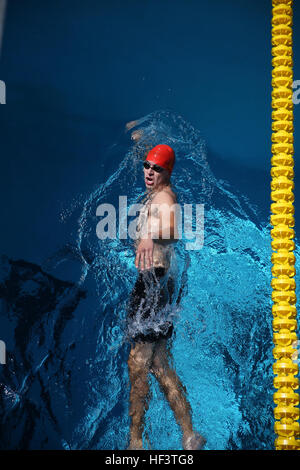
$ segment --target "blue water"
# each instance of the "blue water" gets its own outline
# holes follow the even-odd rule
[[[129,391],[127,360],[130,346],[124,339],[127,300],[137,275],[132,240],[99,240],[96,235],[96,210],[100,203],[110,203],[118,207],[118,196],[126,195],[130,205],[144,192],[141,164],[145,146],[164,142],[174,147],[177,159],[171,180],[180,203],[204,204],[204,247],[199,250],[185,250],[185,240],[180,240],[176,247],[178,282],[184,292],[175,321],[175,332],[171,344],[174,366],[187,391],[187,396],[191,405],[194,427],[207,437],[207,449],[273,449],[272,341],[270,237],[268,221],[249,197],[214,174],[203,135],[182,117],[174,112],[161,110],[140,118],[133,130],[143,130],[143,138],[137,143],[130,139],[131,132],[122,132],[102,157],[102,162],[109,162],[110,173],[106,180],[95,177],[95,184],[89,193],[82,194],[61,212],[61,222],[71,229],[71,236],[41,267],[25,262],[14,263],[3,257],[1,266],[2,330],[6,332],[8,360],[0,375],[3,448],[58,449],[125,449],[128,445],[129,419],[128,415]],[[155,380],[151,377],[151,400],[146,416],[144,447],[150,449],[181,449],[181,435],[171,410]]]

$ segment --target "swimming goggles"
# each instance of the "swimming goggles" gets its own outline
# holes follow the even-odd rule
[[[165,169],[155,164],[151,166],[149,162],[147,161],[146,160],[143,164],[144,168],[147,169],[151,169],[149,168],[154,169],[152,170],[158,173],[160,173]]]

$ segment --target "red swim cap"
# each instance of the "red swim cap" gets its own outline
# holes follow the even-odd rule
[[[170,175],[172,171],[175,161],[175,152],[170,146],[162,144],[156,146],[152,149],[149,152],[146,159],[147,160],[151,161],[156,164],[169,171]]]

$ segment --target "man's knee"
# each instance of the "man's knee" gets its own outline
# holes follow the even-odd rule
[[[134,413],[141,413],[143,409],[137,409],[137,403],[140,403],[145,410],[146,404],[146,398],[149,392],[149,386],[148,379],[149,369],[151,361],[149,354],[143,354],[143,347],[137,347],[132,349],[129,355],[128,362],[129,374],[131,385],[130,397],[130,401],[134,404]]]

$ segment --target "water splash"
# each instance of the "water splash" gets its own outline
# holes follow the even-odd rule
[[[127,301],[137,276],[132,239],[99,240],[96,234],[97,219],[96,210],[100,203],[111,203],[117,208],[119,195],[127,195],[129,205],[137,201],[144,192],[141,163],[148,148],[160,143],[170,144],[176,152],[176,164],[172,176],[173,186],[180,204],[204,204],[204,246],[200,251],[186,251],[184,239],[176,245],[179,310],[176,316],[172,347],[174,366],[186,388],[193,412],[194,425],[208,440],[207,449],[271,449],[273,445],[271,290],[270,240],[268,223],[259,217],[256,209],[247,198],[226,182],[215,177],[209,166],[210,156],[201,133],[178,114],[165,110],[152,113],[140,119],[102,156],[109,178],[95,183],[95,189],[88,195],[80,195],[77,202],[62,214],[62,220],[78,228],[72,240],[45,263],[46,271],[63,279],[63,266],[71,262],[76,287],[34,269],[40,297],[35,301],[35,287],[26,283],[25,301],[36,312],[29,325],[25,322],[24,293],[14,301],[13,312],[4,313],[8,320],[16,322],[16,330],[28,332],[18,356],[26,365],[8,369],[5,378],[5,397],[0,404],[6,412],[6,429],[10,425],[10,446],[17,442],[19,448],[122,449],[128,446],[129,419],[128,414],[129,388],[127,365],[129,346],[124,340]],[[154,449],[181,449],[181,435],[172,413],[155,380],[151,378],[152,399],[146,417],[145,446]],[[7,265],[3,268],[1,289],[6,288]],[[24,416],[30,416],[20,431],[14,435]],[[47,299],[42,311],[38,304],[44,300],[47,285]],[[14,379],[8,377],[14,370],[17,374]],[[37,409],[37,399],[45,404]],[[13,348],[8,348],[8,358]],[[13,406],[13,416],[8,408]]]
[[[273,436],[272,425],[271,345],[270,316],[270,251],[268,225],[262,221],[257,222],[257,212],[245,196],[236,194],[226,181],[217,180],[210,169],[207,149],[202,135],[179,115],[169,111],[157,111],[136,121],[127,135],[133,137],[130,147],[124,155],[118,153],[118,144],[111,149],[117,168],[108,180],[96,189],[85,202],[79,221],[77,248],[85,259],[88,252],[88,267],[96,278],[103,309],[111,314],[103,319],[102,335],[96,349],[106,363],[104,378],[114,396],[113,406],[102,396],[97,396],[106,410],[98,421],[107,423],[97,443],[97,448],[125,448],[128,429],[120,437],[118,420],[114,421],[109,410],[122,404],[124,426],[128,426],[126,397],[120,397],[120,388],[129,390],[126,363],[118,371],[104,351],[114,351],[113,357],[126,359],[126,353],[122,349],[122,338],[127,298],[136,278],[132,246],[128,240],[97,240],[94,233],[96,208],[102,201],[116,204],[119,194],[127,194],[129,203],[133,203],[144,190],[141,176],[141,163],[147,150],[160,142],[172,146],[176,154],[176,163],[172,177],[173,187],[180,204],[205,204],[205,237],[203,250],[186,252],[183,239],[177,245],[178,273],[181,289],[180,315],[177,320],[172,349],[176,369],[186,386],[193,411],[194,424],[208,439],[208,448],[222,449],[231,448],[271,448]],[[158,449],[180,448],[180,432],[172,414],[155,381],[152,386],[153,402],[149,408],[145,435],[150,447]],[[88,434],[89,420],[84,427]]]

